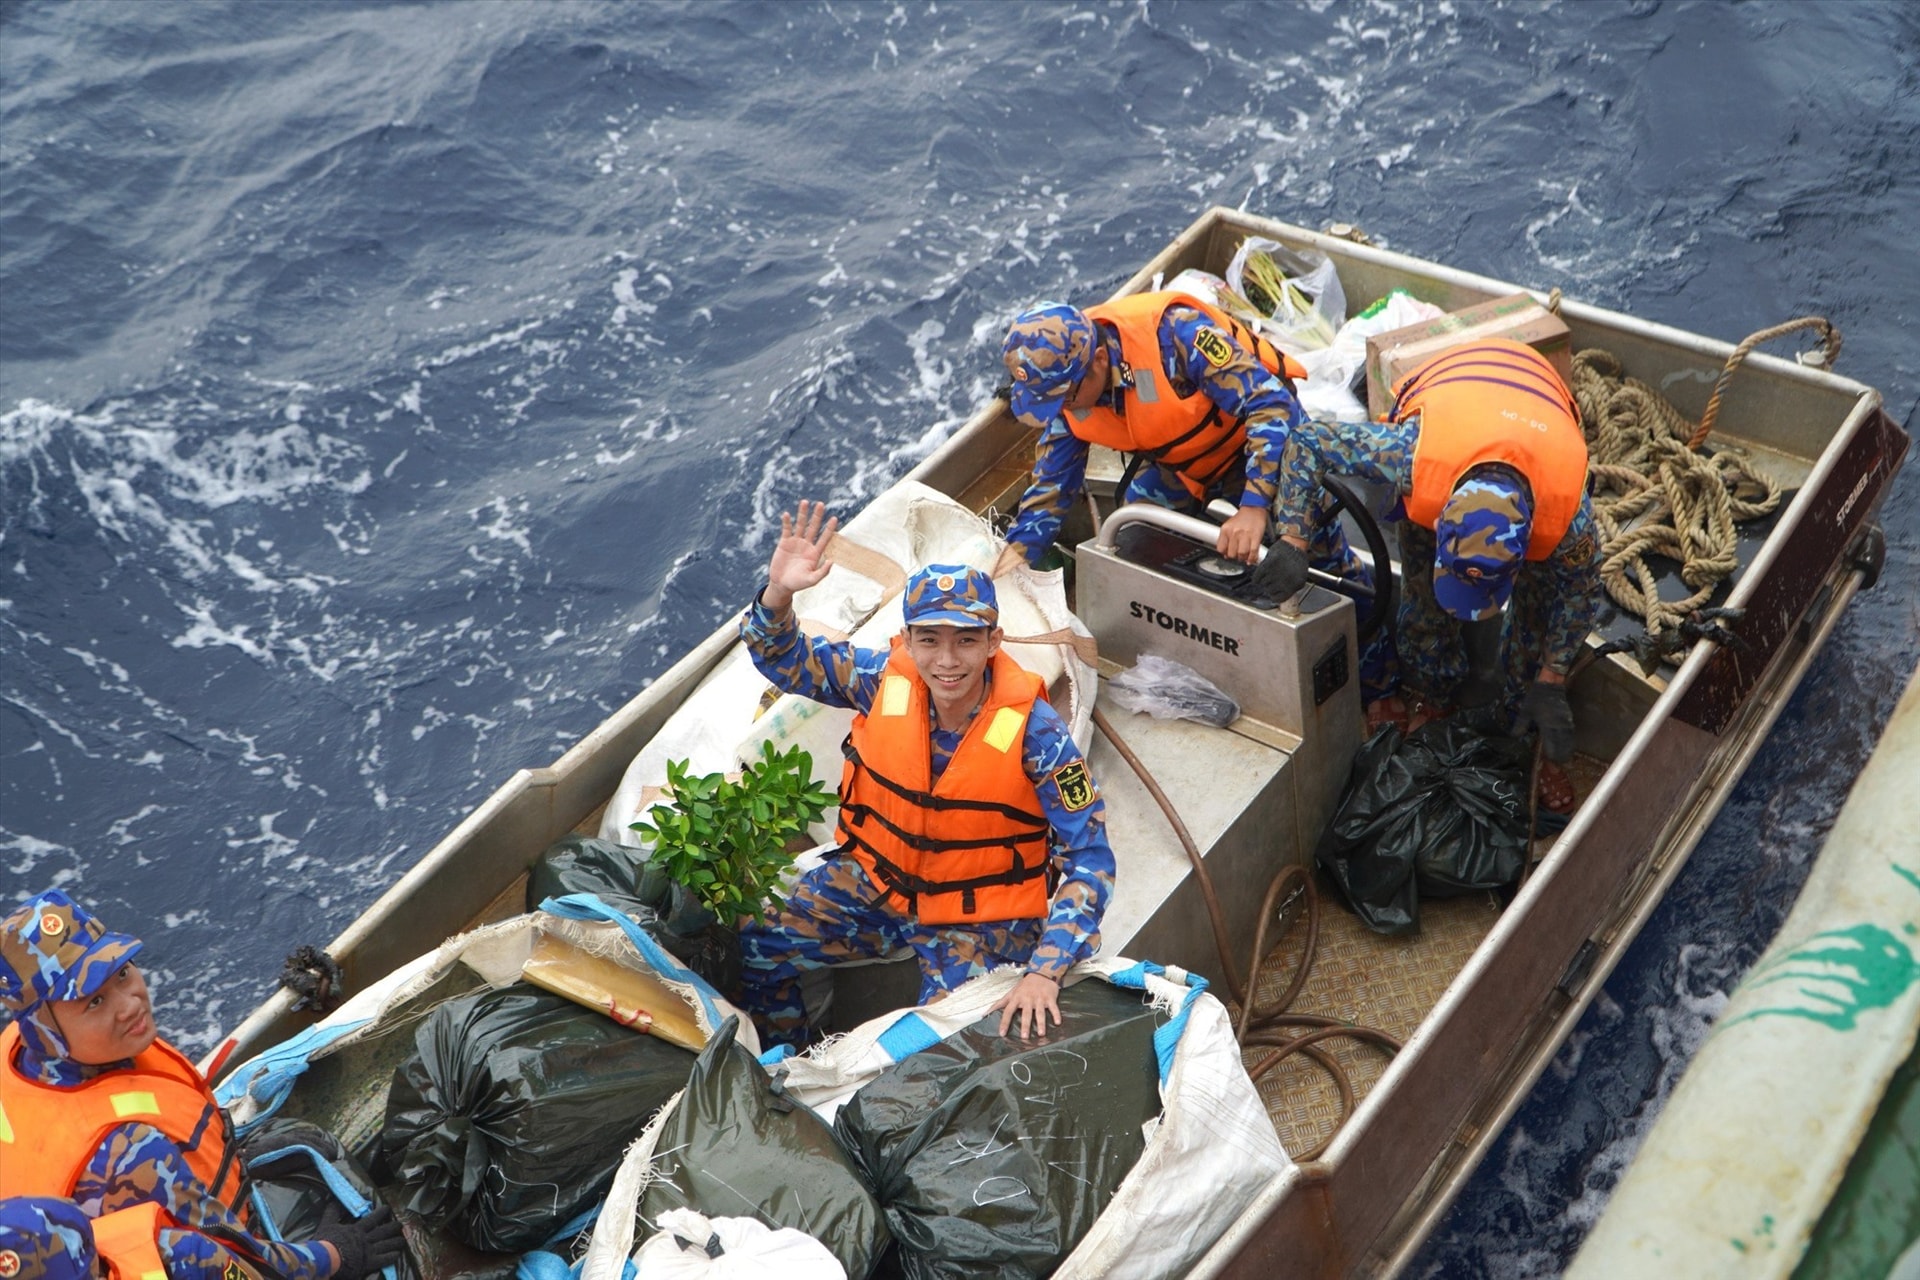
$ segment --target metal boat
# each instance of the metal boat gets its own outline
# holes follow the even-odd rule
[[[1761,530],[1743,538],[1726,606],[1743,610],[1736,646],[1703,639],[1651,669],[1618,652],[1588,663],[1573,684],[1580,806],[1509,903],[1486,894],[1437,904],[1418,936],[1385,939],[1328,910],[1320,962],[1298,997],[1301,1008],[1380,1027],[1405,1043],[1396,1057],[1354,1069],[1356,1101],[1349,1116],[1310,1069],[1276,1074],[1261,1085],[1284,1142],[1297,1153],[1332,1139],[1282,1174],[1191,1272],[1197,1276],[1393,1275],[1412,1256],[1557,1049],[1688,856],[1856,591],[1873,583],[1881,544],[1872,519],[1909,444],[1873,389],[1803,363],[1753,354],[1727,387],[1711,444],[1740,451],[1789,495]],[[1212,591],[1194,566],[1211,538],[1165,512],[1110,508],[1074,516],[1076,609],[1100,643],[1103,678],[1149,651],[1178,659],[1237,687],[1246,714],[1228,730],[1126,715],[1099,699],[1171,798],[1210,870],[1236,950],[1261,929],[1261,889],[1281,864],[1308,862],[1362,735],[1356,668],[1357,603],[1319,586],[1280,609],[1257,609]],[[551,765],[516,772],[329,946],[351,989],[375,981],[459,931],[522,912],[526,869],[559,836],[595,830],[631,759],[738,641],[730,619]],[[1203,895],[1170,823],[1104,736],[1089,761],[1105,792],[1120,874],[1103,934],[1105,949],[1224,977]],[[1141,292],[1189,267],[1219,273],[1249,234],[1330,256],[1349,299],[1366,302],[1399,288],[1449,311],[1521,292],[1521,287],[1237,211],[1216,207],[1183,231],[1118,291]],[[1557,303],[1576,350],[1601,347],[1690,416],[1700,416],[1733,346],[1569,300]],[[994,399],[907,476],[978,512],[1011,510],[1028,480],[1034,436]],[[290,992],[278,992],[233,1032],[230,1061],[240,1061],[302,1029]],[[887,1007],[885,977],[838,981],[848,1014]]]

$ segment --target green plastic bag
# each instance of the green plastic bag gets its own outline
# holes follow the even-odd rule
[[[860,1089],[837,1114],[834,1128],[886,1207],[887,1223],[896,1242],[898,1272],[910,1280],[983,1275],[1011,1278],[1048,1276],[1069,1255],[1097,1219],[1145,1149],[1144,1127],[1162,1110],[1153,1035],[1163,1019],[1137,993],[1086,980],[1061,993],[1062,1024],[1029,1041],[997,1035],[998,1013],[894,1064]]]
[[[739,1019],[729,1018],[701,1053],[678,1105],[657,1136],[655,1173],[661,1180],[649,1183],[638,1210],[648,1233],[664,1211],[689,1207],[709,1217],[754,1217],[771,1228],[791,1227],[815,1238],[833,1253],[852,1280],[864,1279],[891,1242],[881,1207],[829,1127],[809,1109],[785,1097],[753,1056],[734,1041]]]

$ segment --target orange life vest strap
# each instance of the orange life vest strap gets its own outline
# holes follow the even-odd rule
[[[93,1219],[92,1225],[96,1251],[107,1264],[115,1280],[169,1280],[157,1239],[159,1231],[178,1227],[176,1221],[156,1203],[147,1201]]]

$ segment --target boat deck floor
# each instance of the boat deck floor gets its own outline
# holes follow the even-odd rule
[[[1501,895],[1489,892],[1421,901],[1418,931],[1396,938],[1373,933],[1340,900],[1325,877],[1319,879],[1320,929],[1310,975],[1290,1011],[1322,1015],[1384,1031],[1405,1043],[1501,916],[1504,905]],[[1330,1135],[1342,1118],[1341,1094],[1327,1070],[1298,1052],[1281,1061],[1258,1081],[1258,1089],[1284,1146],[1291,1153],[1306,1152]],[[1340,1036],[1320,1043],[1348,1075],[1357,1106],[1385,1072],[1388,1056],[1372,1044]],[[1269,955],[1256,992],[1256,1008],[1278,1000],[1299,966],[1306,930],[1290,918],[1287,929]],[[1596,786],[1607,762],[1577,754],[1567,771],[1582,804]],[[1243,1050],[1243,1062],[1251,1069],[1272,1050],[1257,1046]],[[1535,841],[1534,858],[1544,857],[1552,842],[1551,837]]]

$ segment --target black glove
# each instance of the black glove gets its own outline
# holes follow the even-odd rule
[[[396,1263],[403,1253],[404,1243],[401,1228],[387,1205],[379,1204],[360,1219],[324,1225],[312,1239],[332,1245],[340,1257],[339,1267],[331,1273],[331,1280],[360,1280]]]
[[[1269,546],[1264,557],[1253,570],[1250,583],[1257,594],[1273,601],[1285,600],[1301,590],[1308,581],[1308,562],[1306,554],[1281,538]]]
[[[1535,681],[1526,695],[1522,710],[1523,720],[1532,724],[1539,732],[1546,757],[1556,763],[1565,763],[1572,755],[1574,722],[1564,685]]]

